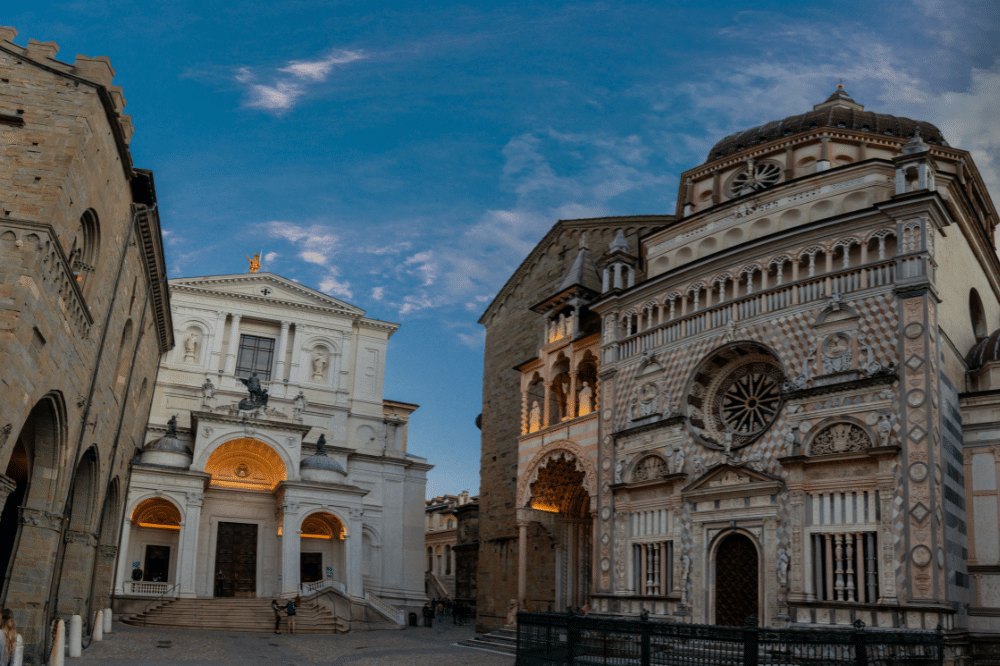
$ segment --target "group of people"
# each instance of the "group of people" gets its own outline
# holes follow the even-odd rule
[[[468,624],[471,616],[470,608],[466,605],[450,599],[432,599],[425,604],[423,609],[424,623],[424,627],[432,627],[435,619],[440,622],[444,620],[445,616],[451,616],[453,624],[462,625]]]
[[[17,632],[12,611],[3,608],[0,612],[0,666],[10,666],[13,660],[17,637]]]
[[[275,634],[280,634],[280,626],[282,618],[282,610],[284,610],[288,620],[288,633],[292,634],[296,633],[296,621],[297,609],[301,602],[301,598],[298,594],[294,599],[289,599],[286,604],[282,605],[278,599],[272,600],[271,607],[275,617]]]

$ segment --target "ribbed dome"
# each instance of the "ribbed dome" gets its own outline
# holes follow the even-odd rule
[[[716,144],[710,151],[706,161],[712,161],[783,137],[824,127],[848,129],[903,138],[912,138],[918,126],[923,139],[927,144],[948,145],[939,129],[931,123],[863,110],[863,106],[855,102],[842,88],[838,88],[824,103],[816,105],[812,111],[792,116],[727,136]]]
[[[303,459],[300,464],[300,469],[329,470],[346,474],[346,472],[340,464],[327,456],[325,450],[326,444],[325,435],[321,434],[317,442],[316,449],[316,453]]]
[[[168,421],[168,428],[167,432],[163,437],[152,440],[145,445],[142,450],[143,452],[156,451],[171,453],[178,453],[190,456],[194,455],[191,448],[184,442],[177,438],[176,433],[176,415]]]
[[[972,371],[978,370],[987,363],[991,362],[1000,361],[1000,330],[997,330],[987,337],[981,339],[973,347],[965,359],[969,370]]]

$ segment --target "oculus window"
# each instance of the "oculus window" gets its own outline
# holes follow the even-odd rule
[[[237,377],[248,377],[255,371],[260,380],[267,381],[271,380],[271,370],[274,353],[275,339],[243,334],[240,337],[240,342],[235,373]]]

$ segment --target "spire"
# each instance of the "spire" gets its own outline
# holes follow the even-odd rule
[[[576,285],[584,287],[597,293],[601,293],[600,280],[595,261],[585,243],[585,237],[581,235],[580,248],[572,264],[560,282],[554,293],[560,293]]]
[[[844,89],[843,81],[842,79],[833,93],[821,104],[814,105],[813,109],[817,110],[834,107],[840,107],[860,111],[864,109],[864,106],[856,102]]]
[[[630,247],[622,229],[618,229],[615,239],[612,242],[609,247],[611,252],[621,252],[630,253]]]

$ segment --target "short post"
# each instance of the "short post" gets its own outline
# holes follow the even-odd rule
[[[103,612],[98,610],[95,613],[92,632],[92,642],[98,642],[103,640]]]
[[[649,614],[648,610],[643,609],[640,614],[640,649],[641,647],[640,660],[641,666],[650,666],[651,660],[650,631]]]
[[[759,640],[758,619],[754,614],[745,619],[745,626],[743,631],[744,639],[744,643],[743,666],[758,666]]]
[[[58,620],[56,625],[55,634],[55,638],[53,642],[51,657],[49,662],[50,666],[64,666],[65,660],[65,626],[64,621]]]
[[[113,632],[112,613],[112,608],[107,608],[103,610],[103,634],[110,634]]]
[[[11,666],[23,666],[24,643],[21,635],[17,633],[13,658],[11,662]]]
[[[853,623],[854,628],[853,635],[853,639],[855,651],[855,662],[856,666],[868,666],[867,643],[862,632],[865,627],[865,623],[859,619]]]
[[[938,666],[943,666],[944,662],[944,657],[945,645],[942,625],[938,624],[936,631],[937,662]]]
[[[72,658],[78,658],[82,656],[82,617],[79,615],[72,615],[70,619],[68,647],[68,656]]]

